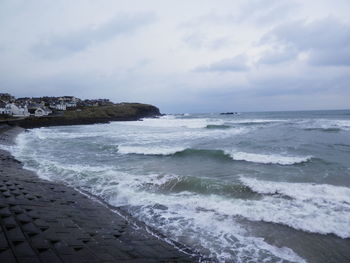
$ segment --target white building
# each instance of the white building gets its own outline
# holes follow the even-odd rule
[[[46,116],[52,113],[53,112],[49,109],[44,107],[39,107],[35,109],[31,109],[31,114],[35,116],[35,117],[39,117]]]
[[[50,104],[50,108],[60,110],[65,111],[67,107],[67,105],[63,103],[59,103],[55,104]]]
[[[67,102],[65,103],[66,107],[71,108],[73,108],[77,107],[77,103],[72,101],[71,102]]]
[[[41,108],[37,108],[34,113],[35,116],[37,117],[46,116],[47,115],[45,110]]]
[[[10,103],[6,104],[6,105],[4,114],[13,115],[11,116],[18,117],[27,117],[31,114],[28,111],[28,110],[27,106],[22,107],[17,105],[13,103]]]
[[[61,97],[57,100],[59,100],[61,104],[63,104],[68,108],[73,108],[77,107],[77,103],[78,103],[80,99],[76,98],[73,96],[63,96],[65,97]]]

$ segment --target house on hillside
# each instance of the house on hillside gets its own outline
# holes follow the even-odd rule
[[[36,117],[39,117],[46,116],[52,113],[52,111],[50,109],[46,108],[37,108],[34,113],[35,118]]]
[[[11,115],[15,117],[28,117],[30,114],[28,110],[27,106],[23,106],[23,107],[14,103],[7,103],[5,107],[6,114]]]
[[[39,117],[46,116],[52,113],[52,112],[53,111],[48,108],[41,105],[43,104],[30,104],[28,108],[29,112],[32,116]]]
[[[78,106],[95,106],[95,107],[100,106],[104,106],[113,105],[113,101],[112,103],[109,99],[86,99],[78,102]]]
[[[52,111],[49,111],[45,108],[40,107],[38,108],[32,109],[34,108],[29,109],[30,115],[37,117],[47,116],[48,115],[52,113]]]
[[[0,100],[0,114],[8,114],[8,109],[7,111],[6,106],[7,104],[5,102]]]
[[[57,102],[56,103],[52,103],[48,106],[52,109],[64,111],[67,109],[67,105],[63,103]]]
[[[46,103],[45,102],[41,97],[36,98],[32,97],[34,98],[31,98],[30,103],[33,104],[40,105],[41,107],[45,107]]]
[[[58,99],[59,102],[67,106],[65,107],[68,108],[73,108],[77,107],[77,103],[81,100],[73,96],[63,96]]]

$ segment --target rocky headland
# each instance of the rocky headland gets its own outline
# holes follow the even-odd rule
[[[137,103],[120,103],[106,106],[95,106],[83,107],[65,111],[53,115],[38,117],[31,116],[26,118],[8,119],[4,119],[0,122],[13,126],[18,126],[24,128],[34,128],[50,126],[75,125],[105,123],[113,121],[132,121],[139,120],[146,117],[157,117],[161,115],[159,109],[153,105]]]

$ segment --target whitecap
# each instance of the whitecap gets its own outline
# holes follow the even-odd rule
[[[251,153],[228,150],[224,150],[226,154],[230,155],[233,160],[251,162],[265,164],[272,164],[287,165],[291,165],[306,162],[308,161],[313,157],[309,156],[302,156],[304,157],[296,156],[289,156],[274,154],[265,154]]]
[[[328,131],[326,130],[338,129],[346,131],[350,131],[350,120],[346,120],[328,119],[314,119],[312,120],[304,120],[299,122],[299,124],[303,129],[310,130],[318,129]]]
[[[122,154],[132,154],[153,155],[169,155],[173,154],[177,152],[180,152],[186,149],[187,147],[164,146],[135,146],[119,145],[118,148],[118,152]]]
[[[319,203],[325,202],[342,203],[348,203],[350,206],[350,188],[325,184],[301,183],[279,182],[265,181],[252,178],[247,178],[241,177],[240,179],[244,184],[249,187],[254,191],[258,193],[265,194],[281,194],[300,200],[318,200]]]
[[[308,232],[323,234],[334,234],[342,238],[350,238],[350,188],[328,185],[319,185],[304,183],[291,183],[262,181],[255,179],[241,178],[242,182],[256,192],[264,194],[273,194],[265,196],[260,200],[237,200],[233,207],[231,204],[230,209],[234,209],[234,214],[242,216],[250,220],[257,221],[261,221],[277,223],[289,226],[295,229],[302,230]],[[284,198],[286,196],[291,198]]]
[[[120,122],[121,124],[128,125],[148,127],[169,128],[184,128],[195,129],[206,128],[208,124],[209,125],[223,125],[225,121],[217,119],[199,118],[190,118],[186,119],[180,118],[175,118],[177,117],[170,115],[172,116],[165,116],[160,118],[154,119],[143,119],[142,121],[124,122]]]
[[[235,119],[237,120],[232,120],[228,121],[231,123],[238,124],[243,124],[254,123],[258,124],[273,123],[285,122],[288,120],[282,119]]]

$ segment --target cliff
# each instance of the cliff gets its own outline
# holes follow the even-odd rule
[[[64,111],[62,115],[56,115],[41,117],[31,117],[23,119],[5,121],[6,124],[19,126],[25,128],[33,128],[49,126],[72,125],[88,124],[103,123],[107,123],[111,121],[131,121],[138,120],[145,117],[156,117],[161,115],[159,109],[152,105],[137,103],[122,103],[109,106],[87,107],[71,110]]]

